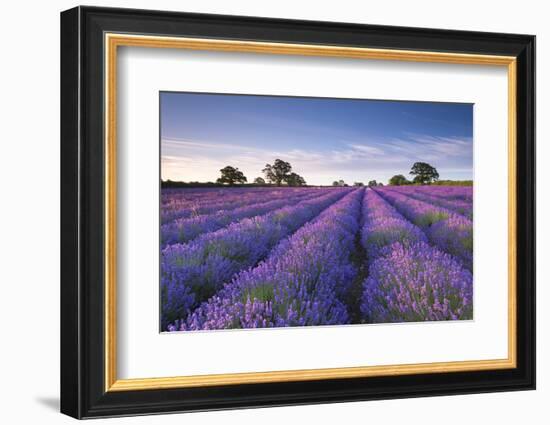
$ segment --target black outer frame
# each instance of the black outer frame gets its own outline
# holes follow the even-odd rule
[[[535,389],[535,36],[396,27],[139,10],[85,7],[71,9],[61,13],[61,412],[76,418],[84,418],[251,407],[304,404]],[[517,368],[506,370],[324,380],[316,381],[256,384],[160,390],[104,392],[104,143],[104,53],[103,36],[105,32],[112,32],[327,45],[517,56],[517,243]]]

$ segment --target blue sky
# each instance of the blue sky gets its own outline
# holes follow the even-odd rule
[[[309,184],[330,184],[335,180],[342,179],[351,184],[356,181],[367,182],[374,179],[386,183],[392,175],[401,174],[407,176],[413,163],[417,161],[427,162],[437,168],[441,179],[471,179],[473,174],[473,106],[469,104],[288,97],[161,92],[160,97],[161,111],[161,178],[182,181],[215,181],[220,175],[219,170],[229,164],[243,171],[249,182],[260,175],[266,163],[271,163],[277,158],[290,162],[294,171],[303,176]]]

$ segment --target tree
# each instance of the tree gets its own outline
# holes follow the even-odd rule
[[[374,187],[378,186],[378,184],[376,180],[372,180],[368,182],[368,187]]]
[[[332,186],[336,186],[335,187],[339,186],[339,182],[337,181],[333,181]]]
[[[410,181],[404,176],[400,174],[399,175],[395,175],[389,179],[389,185],[392,185],[397,186],[410,184]]]
[[[280,185],[291,172],[292,168],[289,162],[276,159],[273,165],[267,163],[265,167],[262,171],[269,182],[274,183],[278,186],[282,186]]]
[[[414,175],[413,183],[422,184],[429,184],[439,179],[439,175],[436,169],[427,163],[421,162],[415,162],[413,165],[409,174]]]
[[[353,185],[355,187],[363,187],[364,185],[364,183],[362,182],[354,182]]]
[[[258,177],[254,179],[254,184],[259,185],[264,185],[266,184],[265,180],[261,177]]]
[[[231,166],[227,166],[220,170],[221,173],[221,177],[217,179],[217,183],[232,185],[236,183],[243,183],[247,182],[247,179],[241,171],[237,168]]]
[[[412,184],[417,185],[422,185],[426,183],[423,177],[419,176],[415,176],[412,181]]]
[[[306,185],[306,183],[305,179],[301,176],[293,172],[286,176],[285,176],[284,180],[288,185],[289,186],[302,186]]]
[[[385,185],[381,182],[379,182],[378,185],[380,187],[384,186]]]

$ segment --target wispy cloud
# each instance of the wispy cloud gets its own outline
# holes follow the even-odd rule
[[[216,149],[233,150],[258,151],[257,149],[252,148],[248,146],[241,146],[237,144],[219,143],[208,141],[192,140],[172,138],[162,138],[162,147],[167,149],[172,148],[180,149],[183,148],[195,148],[205,150],[218,150]]]
[[[209,142],[186,140],[163,139],[162,174],[164,178],[189,181],[214,181],[219,175],[219,170],[228,164],[237,167],[251,180],[260,175],[263,166],[277,158],[290,162],[295,170],[304,176],[307,181],[313,184],[328,184],[336,179],[345,178],[351,182],[374,179],[384,181],[395,174],[408,174],[413,161],[426,161],[432,163],[440,172],[442,178],[448,178],[445,174],[470,177],[472,170],[472,139],[451,137],[438,137],[426,135],[412,135],[407,138],[396,138],[359,143],[341,143],[342,148],[323,151],[300,149],[281,150],[277,149],[254,149],[247,146]]]
[[[351,151],[363,153],[369,155],[382,155],[385,153],[382,149],[378,147],[359,144],[350,144],[349,147],[353,150]]]
[[[238,166],[250,180],[261,175],[262,167],[278,158],[289,161],[295,170],[311,184],[330,184],[333,180],[342,179],[349,181],[386,180],[394,174],[408,174],[413,161],[427,161],[437,168],[442,178],[466,178],[472,174],[472,154],[473,110],[471,105],[443,103],[302,98],[278,96],[251,96],[181,93],[162,93],[161,98],[162,178],[190,181],[212,181],[219,177],[219,169],[227,165]]]

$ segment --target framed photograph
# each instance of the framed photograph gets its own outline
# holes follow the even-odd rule
[[[61,412],[79,418],[535,389],[535,36],[87,7],[78,7],[61,13],[61,222]]]

